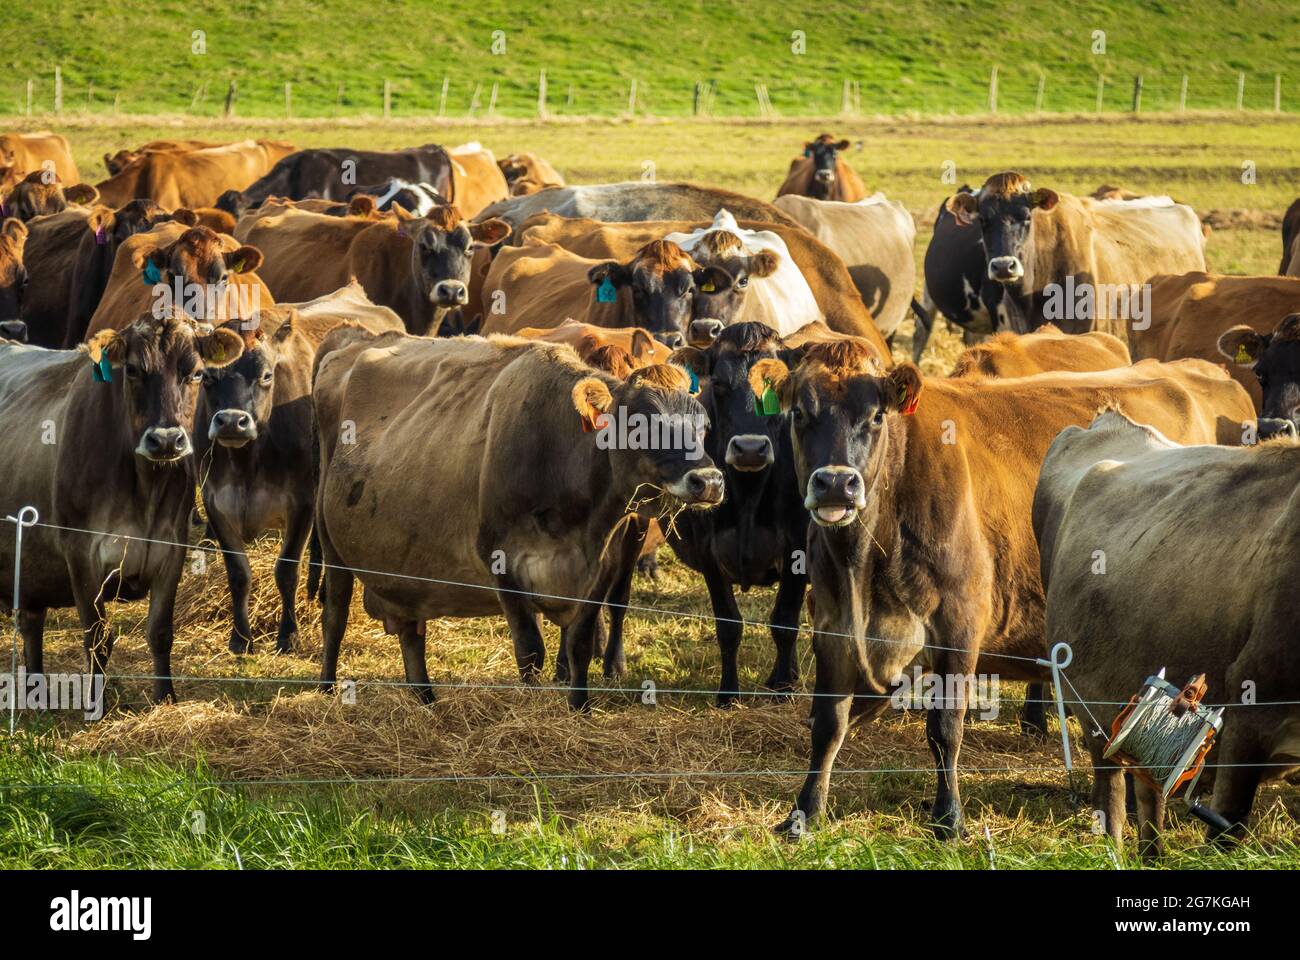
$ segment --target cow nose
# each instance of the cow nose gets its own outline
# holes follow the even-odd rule
[[[441,306],[462,306],[468,303],[468,291],[465,284],[457,280],[444,280],[435,285],[432,292],[432,299]]]
[[[833,170],[829,169],[822,169],[815,172],[815,179],[820,182],[825,183],[831,183],[835,178],[835,174]]]
[[[729,441],[725,459],[727,464],[738,470],[745,471],[756,471],[764,469],[773,462],[772,443],[766,435],[736,435]]]
[[[144,434],[138,451],[147,459],[155,461],[166,462],[177,460],[190,452],[190,442],[187,432],[181,427],[159,428],[149,428]]]
[[[209,430],[209,439],[228,445],[241,446],[257,437],[257,428],[253,417],[245,411],[238,409],[226,409],[215,412]]]
[[[1013,282],[1020,279],[1024,276],[1024,266],[1018,257],[1010,256],[990,258],[988,265],[988,274],[990,279],[996,282],[1005,283]]]
[[[720,320],[712,319],[693,320],[689,327],[689,342],[691,346],[705,348],[709,346],[723,330],[724,325]]]
[[[716,505],[722,501],[724,493],[724,477],[720,470],[714,467],[693,469],[687,472],[682,480],[683,498],[692,503]]]
[[[805,505],[813,514],[819,523],[834,525],[848,522],[864,504],[865,486],[862,476],[857,469],[845,466],[823,467],[813,472],[809,479],[808,490]]]
[[[655,333],[654,338],[666,346],[671,349],[676,349],[685,345],[685,338],[681,332],[675,330]]]
[[[17,320],[0,322],[0,339],[7,339],[26,343],[28,334],[27,327],[24,321]]]

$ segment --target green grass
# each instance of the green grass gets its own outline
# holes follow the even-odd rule
[[[1246,73],[1246,107],[1272,109],[1274,72],[1293,71],[1283,95],[1286,110],[1300,106],[1294,66],[1300,53],[1300,8],[1291,0],[1085,0],[1069,4],[1034,0],[994,4],[981,0],[885,0],[869,4],[831,0],[755,4],[752,0],[680,0],[671,3],[486,0],[464,5],[400,0],[368,4],[330,0],[161,0],[104,0],[98,3],[55,1],[0,6],[0,34],[9,40],[1,57],[0,112],[21,111],[27,79],[35,80],[36,110],[52,109],[54,67],[63,68],[65,110],[109,110],[116,94],[125,113],[218,112],[230,79],[239,82],[238,111],[248,115],[284,115],[284,83],[293,83],[293,111],[301,117],[379,113],[384,79],[393,83],[393,109],[398,114],[426,116],[437,111],[444,77],[450,77],[447,116],[465,116],[478,86],[480,116],[487,110],[493,83],[498,83],[497,112],[510,116],[535,115],[539,71],[547,70],[550,110],[556,114],[609,116],[627,113],[630,81],[638,82],[637,111],[666,116],[689,114],[696,81],[717,81],[715,114],[756,116],[755,83],[766,83],[775,109],[787,115],[838,114],[844,79],[859,81],[862,113],[974,113],[986,110],[990,69],[999,67],[1000,110],[1013,113],[1034,110],[1040,74],[1046,76],[1045,111],[1093,111],[1099,73],[1107,78],[1105,110],[1128,110],[1135,73],[1144,75],[1143,110],[1174,110],[1183,74],[1190,75],[1189,109],[1234,108],[1239,71]],[[1105,54],[1094,53],[1097,30],[1105,31]],[[203,31],[204,53],[195,54],[195,31]],[[804,53],[795,52],[796,31],[802,32]]]

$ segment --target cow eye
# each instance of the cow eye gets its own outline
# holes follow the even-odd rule
[[[269,386],[273,379],[273,370],[267,369],[261,376],[260,381],[263,386]]]
[[[741,276],[736,281],[736,287],[743,289],[747,287],[749,283],[749,278],[746,276]]]
[[[792,416],[792,420],[795,426],[802,426],[806,423],[807,419],[806,413],[802,407],[797,406],[793,409]]]
[[[187,376],[187,380],[192,383],[200,383],[204,378],[204,373],[201,369],[197,369]]]
[[[873,415],[871,420],[872,426],[879,427],[884,421],[884,412],[883,408],[877,408]]]
[[[141,372],[137,365],[131,364],[125,364],[125,373],[128,379],[137,380],[141,377]]]

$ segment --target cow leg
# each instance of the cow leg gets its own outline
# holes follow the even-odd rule
[[[497,594],[511,633],[516,660],[521,677],[525,683],[536,683],[541,674],[545,661],[545,649],[537,615],[523,594],[516,592],[520,586],[503,574],[496,578],[502,588]],[[568,679],[559,677],[557,670],[557,680]]]
[[[79,565],[69,564],[69,571],[74,601],[83,630],[83,641],[87,659],[88,671],[92,679],[104,673],[111,653],[114,638],[107,621],[102,597],[103,585]]]
[[[1045,703],[1048,686],[1042,683],[1029,683],[1026,688],[1025,700],[1019,715],[1019,727],[1022,734],[1038,739],[1046,740],[1047,734]]]
[[[1212,762],[1220,766],[1216,771],[1211,807],[1233,825],[1230,830],[1222,831],[1209,827],[1206,838],[1222,845],[1240,839],[1245,829],[1263,771],[1260,766],[1252,766],[1268,759],[1255,724],[1266,730],[1270,727],[1261,719],[1241,719],[1234,717],[1237,722],[1226,726]],[[1274,718],[1273,729],[1280,727],[1283,721],[1280,716]],[[1274,708],[1255,707],[1266,713],[1274,713]]]
[[[923,289],[923,303],[919,306],[914,299],[911,305],[916,318],[914,328],[912,348],[914,362],[919,363],[930,338],[937,315],[933,302],[930,298],[927,290]]]
[[[424,704],[432,704],[436,698],[427,670],[426,651],[426,638],[417,621],[402,621],[398,628],[398,633],[404,665],[406,681]]]
[[[618,568],[613,587],[606,599],[609,616],[609,631],[604,653],[603,672],[607,680],[624,676],[626,663],[623,635],[633,576],[638,566],[641,548],[648,528],[648,523],[628,523],[619,549]]]
[[[738,653],[743,637],[743,627],[741,615],[732,586],[711,561],[702,568],[715,619],[715,631],[721,657],[721,675],[716,705],[721,708],[731,707],[739,699]]]
[[[331,550],[325,560],[330,565],[324,570],[322,597],[322,657],[321,690],[327,693],[333,690],[342,638],[347,626],[355,578],[350,572],[340,568],[337,559]]]
[[[1161,836],[1165,811],[1165,801],[1161,794],[1140,777],[1133,777],[1138,807],[1138,845],[1139,855],[1146,860],[1159,858],[1164,851]]]
[[[793,691],[798,675],[798,670],[796,654],[799,622],[805,592],[806,580],[805,575],[792,573],[788,563],[782,572],[771,617],[771,632],[776,651],[776,657],[772,671],[764,683],[765,688],[780,692]]]
[[[797,799],[795,808],[777,830],[797,839],[804,827],[813,824],[823,816],[832,766],[849,728],[854,693],[858,685],[857,669],[840,638],[821,638],[815,633],[816,678],[810,712],[811,744],[809,772]]]
[[[24,666],[29,674],[44,673],[43,664],[43,633],[46,617],[46,610],[30,610],[24,609],[19,611],[17,618],[17,625],[24,642]]]
[[[292,518],[285,532],[280,553],[275,566],[275,578],[282,605],[281,616],[277,638],[277,652],[282,654],[292,652],[298,629],[296,614],[296,593],[304,546],[310,529],[311,513],[309,509],[302,509]]]
[[[147,631],[153,666],[153,702],[176,701],[176,696],[172,679],[170,658],[174,639],[174,610],[176,594],[184,561],[184,550],[173,549],[166,568],[150,589]]]
[[[1089,738],[1094,777],[1091,798],[1091,805],[1095,815],[1099,812],[1103,818],[1102,827],[1117,845],[1121,843],[1126,819],[1125,806],[1125,775],[1122,767],[1102,756],[1105,740],[1099,740],[1094,743]]]
[[[965,836],[957,769],[967,707],[967,678],[972,675],[975,657],[964,650],[944,652],[938,660],[936,672],[944,681],[944,696],[951,692],[956,696],[945,701],[944,707],[928,709],[926,720],[927,741],[935,761],[937,786],[935,803],[932,812],[932,824],[937,837],[947,839]],[[947,646],[960,647],[961,643],[951,643]],[[941,631],[938,636],[954,636]]]
[[[251,584],[251,568],[245,552],[242,538],[233,528],[233,524],[217,512],[209,510],[209,522],[215,539],[221,549],[232,602],[232,627],[228,648],[233,654],[247,654],[252,648],[252,634],[248,611],[248,603]]]

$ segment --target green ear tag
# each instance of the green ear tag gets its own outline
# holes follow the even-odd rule
[[[1239,364],[1246,364],[1250,363],[1252,358],[1247,351],[1244,343],[1240,343],[1234,359],[1234,361]]]
[[[780,413],[780,405],[778,396],[772,387],[769,381],[765,381],[765,389],[762,396],[762,414],[768,416],[775,415]]]

